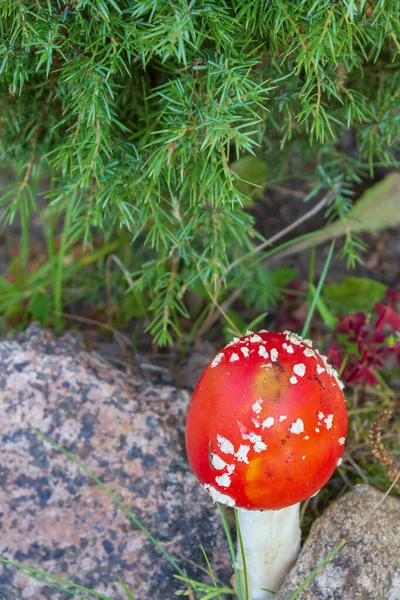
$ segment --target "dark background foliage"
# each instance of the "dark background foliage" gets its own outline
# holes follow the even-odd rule
[[[131,314],[146,312],[151,333],[158,344],[172,341],[171,332],[180,332],[182,319],[190,315],[186,299],[188,290],[201,294],[206,301],[222,297],[230,287],[241,288],[252,269],[253,297],[262,297],[267,308],[280,296],[270,272],[250,254],[255,240],[263,241],[249,209],[249,186],[243,180],[275,186],[293,176],[304,181],[305,201],[327,192],[326,219],[340,219],[347,228],[343,251],[351,267],[357,263],[363,243],[349,232],[347,221],[353,187],[366,174],[372,175],[377,166],[395,166],[399,117],[399,77],[397,56],[400,46],[399,3],[391,1],[257,1],[245,2],[214,0],[95,1],[81,0],[50,2],[3,0],[0,9],[0,152],[2,168],[13,182],[3,188],[1,199],[3,223],[19,219],[26,230],[33,213],[40,214],[48,233],[65,223],[60,244],[48,249],[53,267],[54,310],[62,310],[62,276],[53,263],[73,244],[81,241],[94,248],[101,232],[102,245],[118,243],[117,259],[125,264],[124,292],[129,286]],[[36,207],[38,179],[48,176],[41,206]],[[352,138],[351,151],[345,141],[349,134]]]

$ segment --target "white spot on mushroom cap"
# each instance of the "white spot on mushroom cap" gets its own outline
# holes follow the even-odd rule
[[[291,376],[289,380],[291,384],[297,384],[298,382],[298,380],[296,376]]]
[[[304,454],[302,457],[302,459],[303,461],[306,457]]]
[[[326,356],[321,354],[316,350],[316,351],[324,363],[325,369],[330,376],[334,378],[335,381],[342,390],[344,387],[342,383],[339,379],[339,377],[338,373],[328,362],[328,360]],[[322,371],[321,372],[321,368],[318,364],[317,368],[317,372],[319,375]]]
[[[254,334],[250,339],[249,341],[253,343],[262,342],[263,340],[258,334]]]
[[[279,417],[279,421],[281,422],[287,419],[287,416],[285,415],[280,415]]]
[[[227,345],[226,343],[226,347],[229,347],[235,344],[240,341],[240,338],[236,337],[234,337]]]
[[[282,346],[289,354],[295,353],[294,352],[293,346],[289,344],[283,343]]]
[[[264,329],[262,329],[258,331],[260,332],[258,333],[268,333],[268,330]]]
[[[211,463],[213,467],[217,470],[222,470],[226,468],[228,473],[228,474],[232,474],[236,468],[234,464],[228,464],[216,454],[214,452],[212,455]]]
[[[263,401],[262,398],[260,398],[252,405],[252,409],[254,413],[258,414],[261,412],[262,408],[261,403],[262,405]]]
[[[296,345],[300,345],[305,341],[297,334],[287,330],[283,332],[286,334],[286,339],[290,341],[292,344]]]
[[[242,437],[245,439],[247,439],[251,441],[249,442],[256,443],[257,441],[261,441],[261,436],[252,432],[248,433],[250,434],[242,433]]]
[[[249,330],[247,330],[245,335],[247,336],[249,335],[253,335],[254,333],[253,331]]]
[[[246,434],[246,429],[244,425],[238,422],[241,433],[243,439],[248,440],[253,444],[253,448],[255,452],[260,452],[267,449],[267,445],[263,442],[261,436],[253,432],[247,433]]]
[[[320,431],[320,429],[319,428],[315,428],[315,432],[319,433]]]
[[[230,358],[230,362],[235,362],[239,360],[239,355],[235,353],[232,353]]]
[[[224,504],[230,507],[234,507],[236,504],[235,500],[229,496],[220,492],[211,485],[209,484],[204,484],[203,487],[209,494],[211,497],[214,503],[217,502]]]
[[[249,461],[247,455],[250,450],[250,446],[246,445],[240,445],[239,449],[238,450],[235,454],[234,456],[236,457],[238,462],[243,462],[249,465]]]
[[[240,350],[244,356],[245,357],[247,358],[249,355],[249,349],[245,347],[241,347]]]
[[[260,368],[264,368],[264,369],[268,370],[273,367],[272,363],[268,363],[260,365]]]
[[[293,345],[297,345],[301,346],[302,345],[302,341],[301,341],[297,338],[293,336],[296,334],[292,334],[292,335],[288,337],[288,338]]]
[[[309,347],[304,350],[304,354],[306,357],[310,357],[315,356],[315,354],[314,350],[310,349],[312,348],[309,348]]]
[[[211,462],[213,467],[218,470],[223,470],[226,466],[227,468],[227,463],[216,454],[212,454],[212,458]]]
[[[326,370],[324,369],[326,368],[324,368],[318,364],[317,363],[316,371],[317,369],[317,374],[319,375]]]
[[[272,348],[270,351],[270,356],[272,361],[275,362],[277,361],[278,357],[278,352],[276,348]]]
[[[229,487],[231,483],[231,479],[229,475],[226,473],[222,474],[224,475],[218,476],[215,479],[215,480],[218,485],[222,487]]]
[[[327,430],[331,429],[334,416],[333,414],[329,414],[324,420],[324,421],[326,425]]]
[[[234,454],[234,447],[232,443],[228,440],[222,436],[218,435],[217,436],[217,441],[221,451],[222,452],[226,454]]]
[[[268,417],[263,421],[262,426],[263,429],[272,427],[274,424],[274,418],[272,417]]]
[[[307,440],[306,441],[310,439],[308,435],[304,437],[303,440]]]
[[[266,346],[260,345],[258,351],[259,356],[263,358],[268,359],[269,357],[269,355],[265,347]]]
[[[325,419],[324,418],[324,413],[322,412],[318,412],[318,416],[317,414],[319,420]]]
[[[252,418],[252,421],[255,428],[260,428],[260,426],[261,426],[259,421],[256,420],[258,419]]]
[[[253,448],[255,452],[259,452],[258,453],[267,449],[267,445],[263,442],[261,440],[257,440],[254,445]]]
[[[294,422],[292,423],[289,431],[292,433],[297,434],[304,432],[304,425],[303,421],[299,418]]]
[[[345,437],[340,437],[338,441],[340,445],[344,445],[346,440]]]
[[[343,460],[342,458],[339,458],[337,462],[337,466],[340,466],[342,464]]]
[[[293,366],[293,369],[294,373],[300,377],[303,377],[306,371],[306,368],[304,364],[302,363],[298,363]]]
[[[221,361],[224,356],[224,354],[225,353],[221,352],[216,355],[211,363],[211,368],[213,368],[217,366]]]

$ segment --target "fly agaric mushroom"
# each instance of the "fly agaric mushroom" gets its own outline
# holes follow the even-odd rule
[[[326,483],[339,463],[344,449],[348,421],[342,387],[336,372],[312,346],[312,342],[290,332],[274,333],[263,330],[256,334],[249,332],[242,338],[236,338],[215,356],[203,373],[194,392],[189,408],[186,427],[186,445],[189,462],[197,478],[213,500],[237,509],[247,569],[249,600],[263,600],[272,597],[265,589],[276,592],[297,555],[300,545],[299,507],[301,502],[316,494]],[[237,566],[243,578],[243,558],[238,544]]]

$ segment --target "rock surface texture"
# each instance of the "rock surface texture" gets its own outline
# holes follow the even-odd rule
[[[123,578],[136,600],[173,600],[177,589],[185,589],[185,585],[174,578],[174,569],[139,529],[130,522],[104,491],[70,460],[41,439],[28,426],[39,429],[66,448],[106,483],[153,534],[190,576],[201,579],[206,576],[186,559],[205,566],[200,546],[210,549],[209,556],[218,576],[227,584],[232,571],[227,546],[218,513],[191,473],[185,457],[183,428],[188,400],[188,394],[172,386],[155,385],[138,376],[129,376],[114,368],[98,355],[85,351],[78,336],[67,335],[57,339],[32,325],[26,333],[14,340],[0,342],[0,557],[27,564],[78,583],[118,600],[127,600],[117,577]],[[67,600],[71,596],[29,578],[9,566],[0,565],[0,599],[5,600]]]
[[[375,489],[365,485],[357,485],[353,491],[348,493],[330,507],[314,524],[295,565],[289,574],[276,600],[288,600],[303,581],[328,554],[339,541],[347,536],[354,528],[358,528],[356,532],[334,557],[309,584],[299,596],[299,600],[400,600],[400,500],[389,496],[364,525],[366,519],[375,505],[382,499],[383,494]]]

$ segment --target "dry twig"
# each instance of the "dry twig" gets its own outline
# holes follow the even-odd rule
[[[382,411],[376,419],[372,423],[369,433],[369,442],[373,453],[381,465],[385,468],[386,472],[390,479],[394,480],[399,472],[399,468],[396,464],[395,461],[384,446],[381,438],[382,434],[382,424],[392,416],[392,411],[387,409]]]

